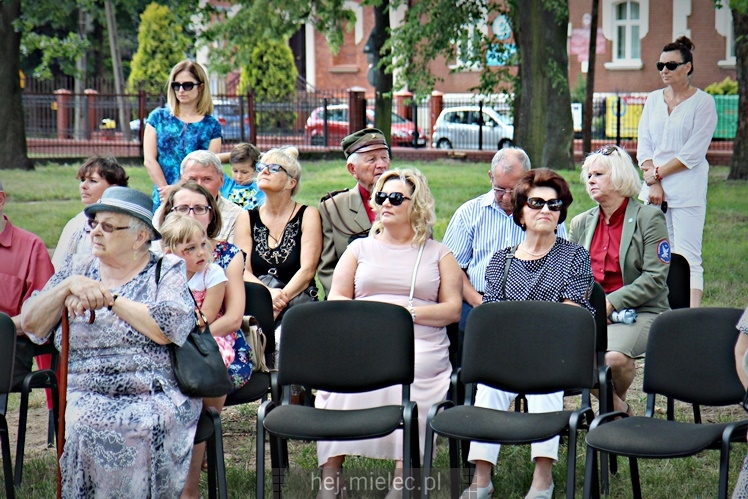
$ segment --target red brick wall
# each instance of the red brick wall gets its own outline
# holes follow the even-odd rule
[[[650,0],[649,29],[646,37],[641,40],[641,50],[644,67],[640,70],[617,70],[613,71],[605,69],[604,64],[612,60],[612,42],[606,40],[605,54],[598,54],[595,69],[595,92],[648,92],[663,86],[655,65],[664,46],[672,41],[672,27],[673,5],[671,0]],[[692,12],[688,19],[688,27],[691,31],[691,39],[696,47],[694,51],[694,71],[692,77],[692,84],[702,89],[711,83],[721,81],[726,77],[736,78],[735,69],[722,69],[716,63],[724,59],[726,54],[725,39],[715,30],[715,11],[712,0],[692,0]],[[591,4],[588,0],[569,0],[571,28],[582,28],[582,17],[585,12],[590,12]],[[575,56],[570,56],[569,72],[570,84],[572,88],[580,76],[586,79],[586,74],[581,74],[581,65]],[[602,7],[600,7],[598,26],[602,26]]]

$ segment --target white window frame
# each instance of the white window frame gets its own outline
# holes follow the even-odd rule
[[[624,3],[628,3],[628,0],[601,0],[603,36],[608,40],[612,41],[614,46],[612,54],[615,58],[617,39],[616,8],[618,4]],[[609,70],[641,70],[643,67],[643,63],[640,57],[639,58],[615,59],[604,64],[605,68]],[[639,39],[641,40],[647,35],[649,27],[649,0],[640,0],[635,3],[639,3]]]
[[[457,55],[456,53],[456,61],[448,67],[451,69],[466,72],[477,72],[482,70],[483,65],[479,63],[471,64],[461,59],[460,54],[461,51],[459,43],[455,42]],[[478,25],[465,26],[464,28],[469,35],[468,40],[468,45],[467,49],[471,51],[473,50],[472,43],[472,37],[476,29],[479,29],[484,35],[488,35],[488,24],[484,18]]]
[[[732,69],[736,68],[735,45],[732,14],[730,8],[723,3],[723,7],[715,10],[715,29],[719,34],[725,38],[726,49],[724,59],[717,62],[719,68]]]

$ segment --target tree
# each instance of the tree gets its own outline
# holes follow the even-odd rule
[[[133,58],[127,87],[129,92],[133,93],[142,89],[149,93],[158,93],[163,92],[165,83],[168,79],[172,67],[185,58],[185,53],[190,44],[189,40],[183,33],[182,27],[169,8],[152,2],[145,10],[141,16],[141,22],[138,34],[138,49]]]
[[[460,60],[463,67],[480,68],[480,84],[474,90],[488,94],[513,91],[515,99],[515,142],[526,150],[535,165],[556,168],[573,168],[573,128],[568,81],[567,29],[569,17],[567,0],[512,1],[484,0],[459,1],[449,0],[417,0],[408,10],[404,24],[394,29],[388,43],[392,50],[387,68],[398,75],[398,87],[405,85],[421,99],[430,93],[436,81],[428,66],[440,56],[449,61]],[[502,42],[494,35],[489,36],[481,30],[491,12],[509,15],[518,49],[518,59],[514,59],[511,45]],[[507,60],[509,66],[516,64],[520,70],[516,76],[507,68],[488,67],[489,54],[492,58]],[[390,1],[394,8],[405,0]]]
[[[252,64],[242,67],[239,88],[239,92],[243,94],[250,90],[254,92],[256,96],[267,102],[278,103],[285,103],[294,98],[296,80],[298,75],[291,49],[283,42],[275,40],[268,40],[257,44],[251,56]],[[291,127],[295,120],[295,112],[281,109],[260,110],[257,114],[257,122],[259,126],[280,129]]]
[[[0,5],[0,43],[4,48],[0,57],[0,96],[5,98],[0,115],[0,148],[4,154],[4,159],[0,163],[0,169],[20,168],[28,170],[33,168],[33,163],[28,159],[25,136],[24,117],[21,95],[20,80],[20,46],[21,34],[15,30],[13,23],[20,15],[20,0],[4,0]]]
[[[517,28],[515,35],[519,48],[519,87],[515,87],[515,142],[526,150],[534,165],[558,169],[573,169],[573,126],[568,78],[567,28],[569,20],[568,5],[565,0],[544,0],[540,2],[527,2],[519,0],[513,14]]]
[[[735,41],[736,67],[738,86],[738,125],[733,147],[733,154],[728,179],[735,180],[748,180],[748,0],[731,0],[730,4],[733,20],[733,28]]]

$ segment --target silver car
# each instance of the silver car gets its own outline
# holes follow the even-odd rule
[[[433,147],[444,149],[479,149],[479,133],[482,124],[482,149],[487,150],[499,149],[512,146],[514,129],[512,125],[508,124],[505,118],[489,107],[483,107],[482,114],[479,106],[457,106],[443,109],[438,118],[433,128],[432,143]]]

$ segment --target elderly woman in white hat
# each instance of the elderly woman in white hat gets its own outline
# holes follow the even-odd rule
[[[187,284],[184,260],[171,255],[164,255],[157,284],[156,265],[158,258],[148,249],[152,240],[160,238],[152,223],[152,202],[149,196],[133,189],[118,186],[107,188],[100,201],[85,208],[91,230],[91,254],[73,255],[40,292],[26,302],[22,312],[23,328],[34,342],[42,342],[53,333],[56,346],[60,348],[60,320],[63,313],[70,313],[68,386],[66,420],[66,443],[61,460],[63,497],[144,497],[177,498],[182,491],[190,462],[194,435],[202,404],[200,399],[189,398],[180,392],[173,374],[169,354],[169,343],[182,345],[191,329],[194,305]],[[95,321],[89,324],[89,315],[95,311]]]

